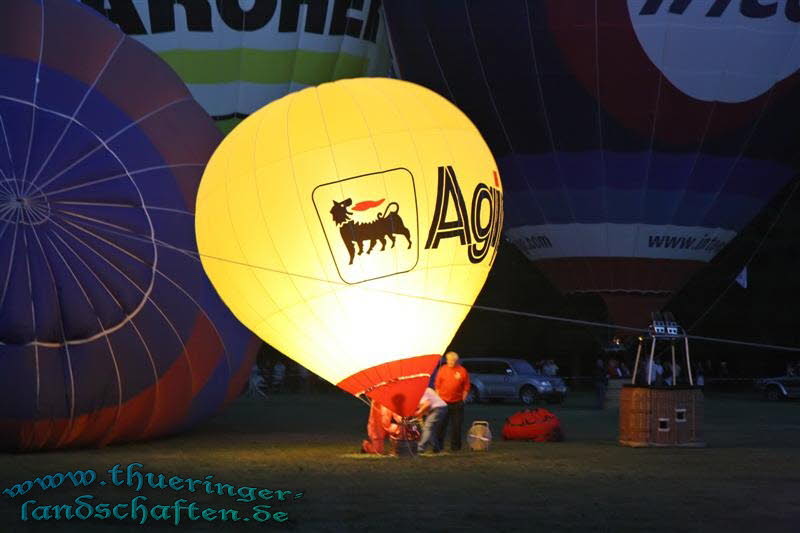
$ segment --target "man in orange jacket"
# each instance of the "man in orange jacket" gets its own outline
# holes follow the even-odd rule
[[[470,388],[469,374],[465,368],[458,363],[459,355],[455,352],[451,351],[445,354],[446,364],[439,367],[435,382],[435,389],[437,393],[447,404],[447,412],[443,421],[439,427],[439,442],[442,447],[448,424],[452,427],[450,433],[451,451],[460,451],[463,430],[464,404]]]

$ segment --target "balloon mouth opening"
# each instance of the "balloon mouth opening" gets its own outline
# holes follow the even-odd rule
[[[29,181],[14,179],[0,180],[0,221],[13,224],[38,225],[43,223],[50,219],[51,213],[50,205],[46,195],[39,187]]]
[[[441,356],[437,354],[433,354],[396,360],[371,367],[358,372],[341,381],[338,386],[356,396],[363,394],[401,416],[409,416],[416,411],[419,401]]]

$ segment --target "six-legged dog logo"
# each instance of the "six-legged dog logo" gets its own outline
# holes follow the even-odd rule
[[[312,198],[328,248],[339,276],[345,283],[354,284],[411,271],[415,268],[419,259],[419,217],[414,176],[404,167],[356,176],[318,185],[313,191]]]
[[[397,234],[404,236],[408,243],[407,249],[411,248],[412,244],[410,231],[406,228],[399,213],[399,205],[396,201],[389,203],[383,212],[378,214],[376,218],[368,222],[353,222],[352,217],[353,213],[348,210],[352,204],[352,199],[349,198],[340,202],[333,200],[333,206],[330,211],[334,221],[339,227],[341,236],[349,254],[349,264],[353,264],[356,245],[358,249],[358,256],[363,253],[364,243],[368,241],[370,243],[366,253],[370,254],[379,241],[381,245],[380,252],[386,249],[387,238],[391,241],[393,249],[395,247]],[[385,200],[369,201],[360,202],[351,208],[354,210],[363,211],[380,206]]]

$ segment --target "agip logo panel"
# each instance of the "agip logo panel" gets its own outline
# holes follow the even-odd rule
[[[403,167],[389,170],[352,177],[316,186],[312,194],[312,199],[331,254],[341,279],[349,285],[411,271],[416,267],[419,259],[419,217],[414,178],[410,171]]]

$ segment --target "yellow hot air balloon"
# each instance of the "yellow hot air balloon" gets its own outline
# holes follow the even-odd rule
[[[364,393],[403,415],[412,413],[440,356],[456,332],[481,289],[493,263],[502,226],[502,188],[493,156],[477,129],[461,111],[434,92],[409,82],[382,78],[358,78],[327,83],[287,95],[249,116],[222,141],[206,168],[197,197],[196,233],[203,266],[220,296],[238,318],[265,341],[320,376],[356,395]]]

